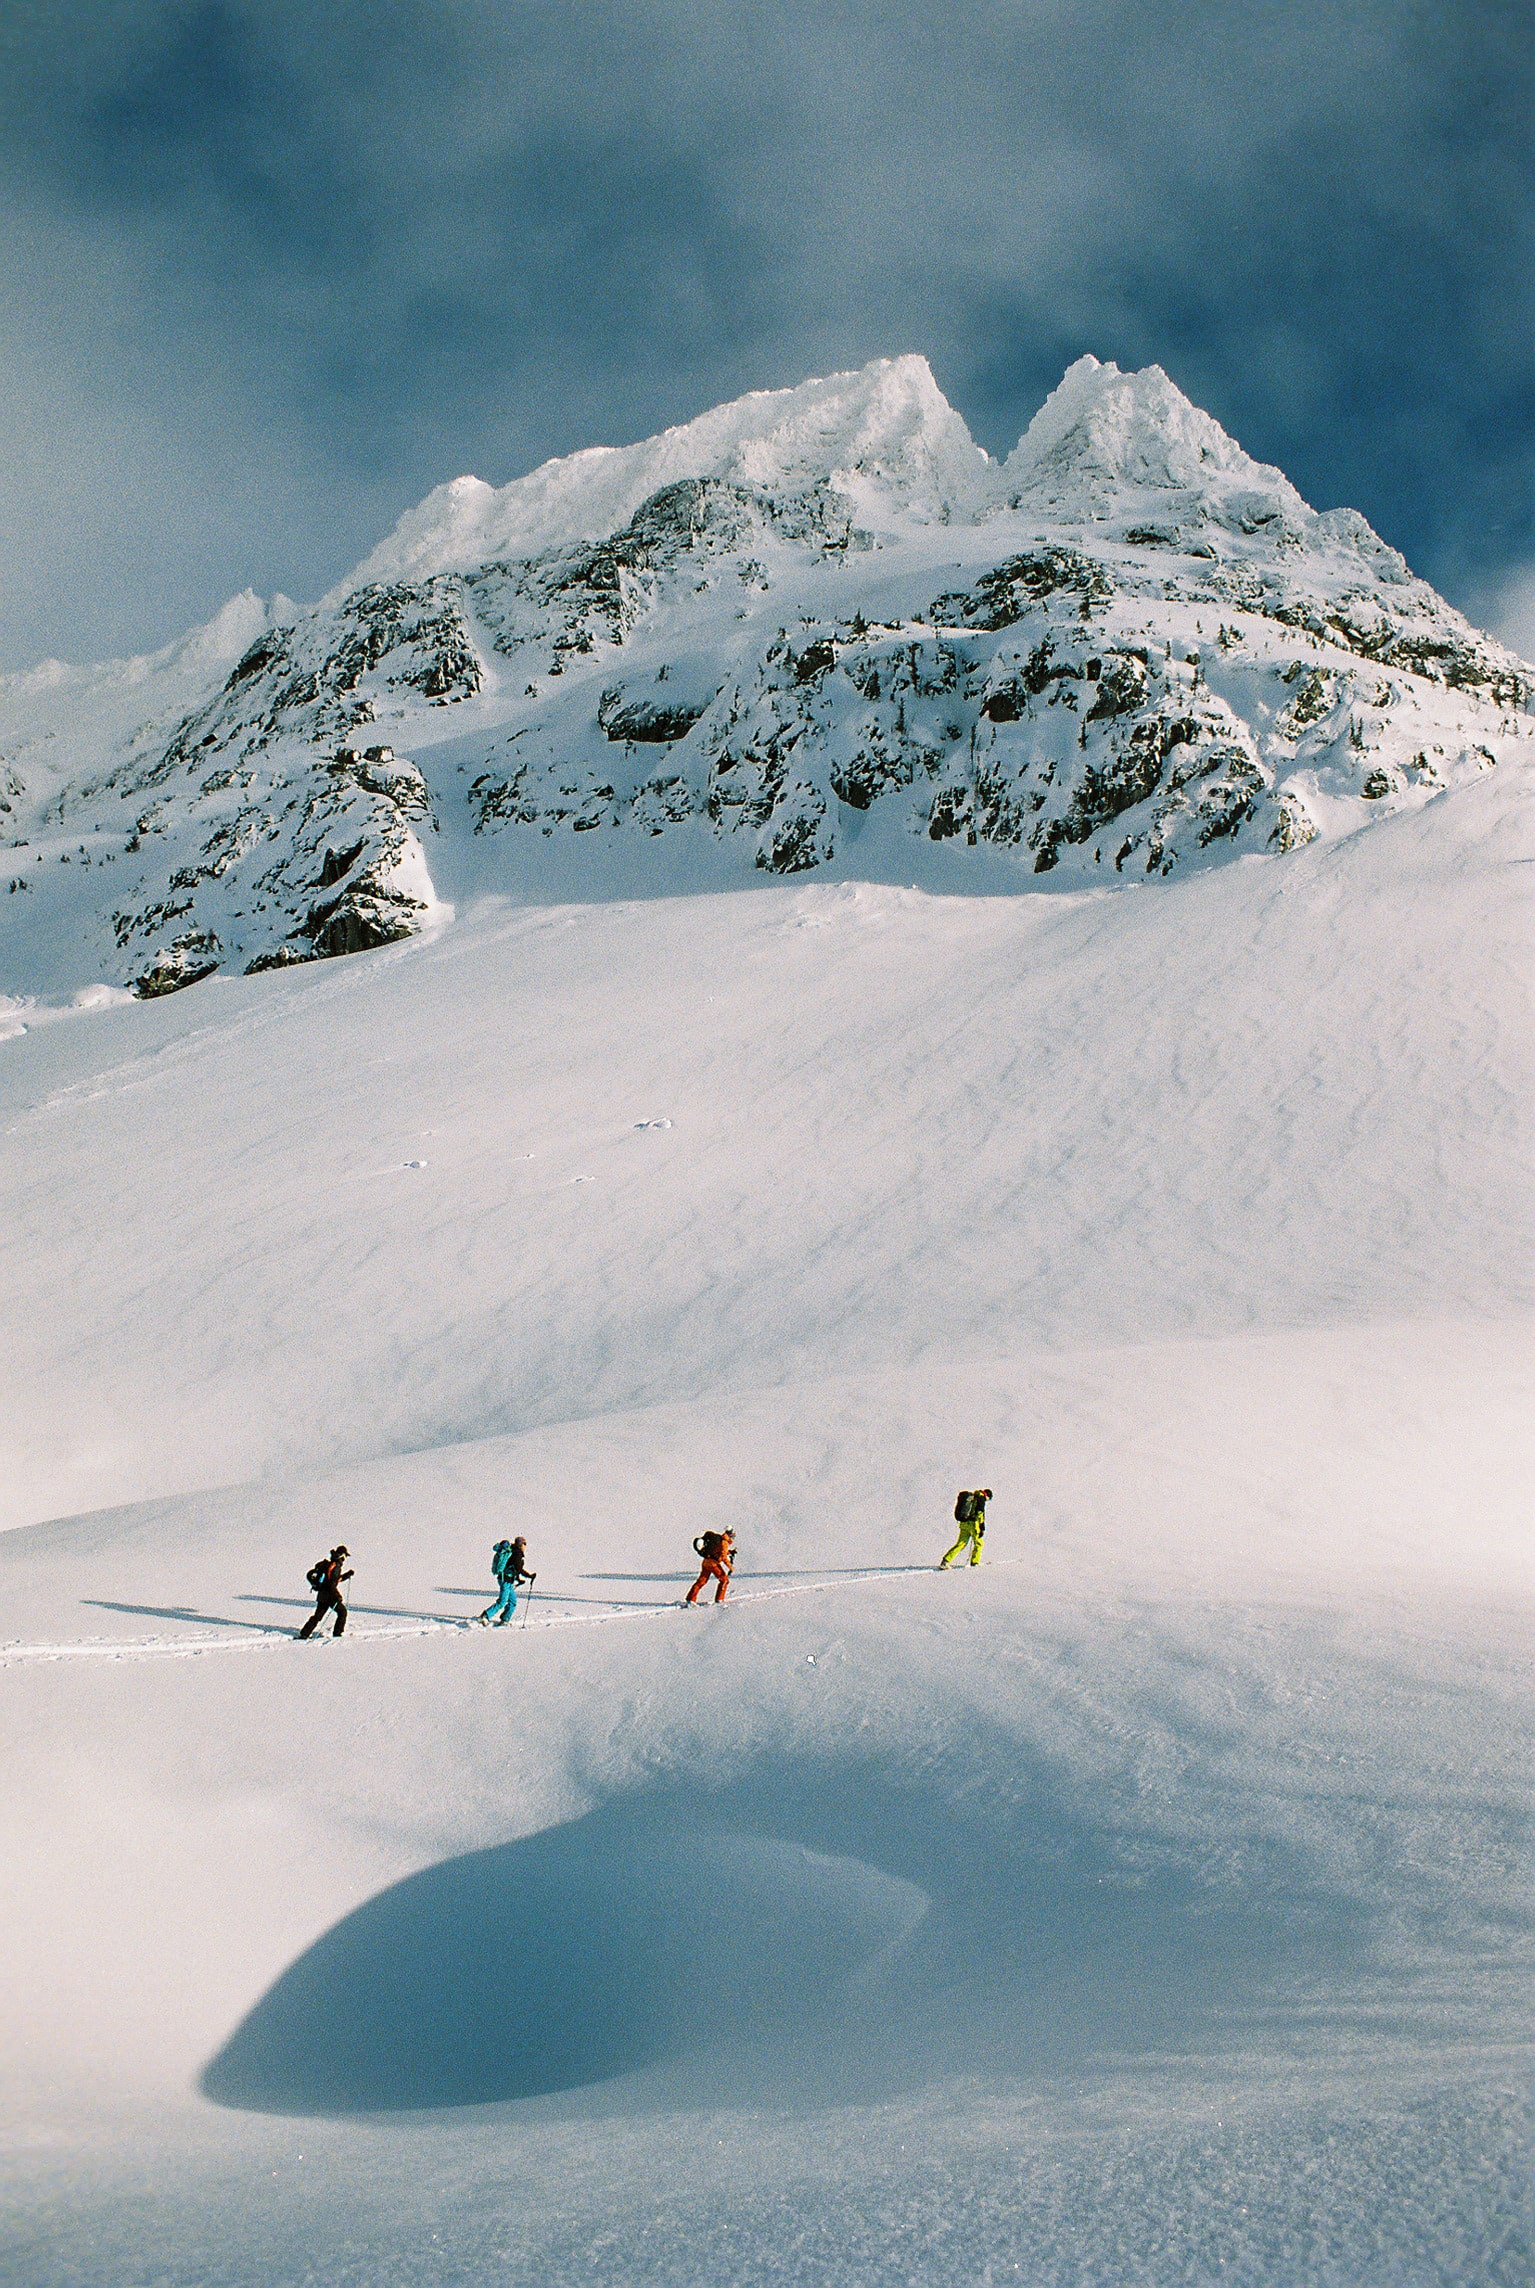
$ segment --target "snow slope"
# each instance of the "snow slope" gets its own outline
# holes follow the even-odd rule
[[[34,2284],[859,2283],[1521,2283],[1529,2277],[1530,746],[1515,731],[1496,770],[1274,859],[1022,898],[802,877],[680,892],[585,860],[594,897],[517,904],[462,839],[450,921],[376,951],[34,1022],[0,1047],[5,1353],[3,2082],[10,2141],[8,2276]],[[355,1553],[354,1623],[343,1643],[292,1644],[306,1563],[338,1535]],[[540,1574],[527,1627],[482,1637],[489,1543],[515,1526]],[[679,1613],[692,1534],[724,1520],[742,1537],[738,1602]],[[997,1488],[985,1567],[936,1577],[956,1485]]]

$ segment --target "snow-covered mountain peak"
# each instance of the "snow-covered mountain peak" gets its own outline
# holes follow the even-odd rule
[[[271,627],[295,616],[296,608],[287,597],[275,593],[269,604],[248,587],[229,599],[208,622],[190,631],[166,650],[165,663],[192,670],[233,665],[261,635]]]
[[[419,578],[605,538],[629,520],[644,501],[668,484],[691,479],[731,480],[770,492],[802,492],[826,484],[850,497],[861,519],[879,526],[892,516],[922,524],[975,513],[995,492],[994,466],[941,392],[925,357],[905,355],[781,390],[753,392],[631,446],[590,448],[548,462],[499,489],[468,475],[434,489],[325,600],[333,604],[370,582]]]
[[[1222,496],[1260,496],[1297,522],[1312,515],[1302,497],[1277,468],[1255,461],[1212,417],[1191,403],[1158,365],[1127,373],[1088,354],[1075,362],[1035,416],[1002,470],[1008,500],[1042,499],[1063,507],[1080,497],[1083,507],[1100,506],[1108,497],[1143,490]]]
[[[237,595],[204,627],[144,658],[0,678],[0,989],[34,993],[125,982],[151,998],[224,970],[257,971],[393,943],[433,923],[466,886],[708,881],[836,866],[876,879],[1104,884],[1283,852],[1428,800],[1525,750],[1533,721],[1531,672],[1467,625],[1349,510],[1314,514],[1281,474],[1254,461],[1155,366],[1130,375],[1086,357],[1071,368],[1005,466],[983,454],[917,355],[723,404],[648,441],[555,459],[499,490],[469,475],[440,487],[318,608]]]
[[[0,676],[0,694],[8,697],[61,692],[73,698],[82,692],[140,685],[149,680],[179,674],[198,678],[233,665],[267,629],[297,616],[297,608],[288,597],[276,593],[268,605],[249,587],[228,599],[209,621],[194,627],[152,653],[120,657],[82,665],[50,657],[29,668]]]

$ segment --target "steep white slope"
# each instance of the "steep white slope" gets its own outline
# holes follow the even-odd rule
[[[1529,782],[1510,770],[1356,839],[1158,889],[1045,900],[954,900],[857,885],[518,912],[491,904],[431,945],[268,981],[218,981],[196,996],[42,1028],[8,1048],[3,1289],[14,1312],[4,1480],[11,1519],[246,1475],[281,1458],[368,1454],[796,1373],[1010,1348],[1525,1307],[1528,1264],[1507,1239],[1524,1206],[1523,846]]]

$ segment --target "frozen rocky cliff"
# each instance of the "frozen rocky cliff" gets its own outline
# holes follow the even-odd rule
[[[436,490],[316,609],[237,597],[211,625],[152,657],[79,670],[53,662],[0,683],[0,992],[17,996],[108,983],[156,995],[218,971],[259,969],[387,944],[433,919],[449,850],[473,841],[489,876],[518,891],[547,845],[625,855],[653,843],[776,875],[825,868],[976,881],[972,852],[1015,870],[1018,885],[1138,881],[1345,833],[1486,771],[1535,728],[1535,673],[1445,604],[1352,510],[1313,511],[1278,470],[1256,463],[1162,374],[1078,360],[1002,464],[976,446],[921,358],[903,357],[785,391],[755,393],[645,442],[557,459],[498,490],[466,476]]]

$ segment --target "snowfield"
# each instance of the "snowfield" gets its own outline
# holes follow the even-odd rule
[[[1218,840],[1217,862],[1102,870],[1081,842],[1041,875],[1005,840],[914,834],[900,804],[845,817],[825,866],[777,878],[701,808],[659,833],[485,831],[461,792],[485,732],[449,709],[417,755],[430,900],[393,943],[133,998],[99,968],[86,893],[33,941],[10,913],[12,1032],[0,1047],[1,1542],[4,2277],[31,2288],[414,2288],[415,2283],[1093,2288],[1527,2288],[1535,2245],[1530,2187],[1531,793],[1528,701],[1400,681],[1395,707],[1487,708],[1502,727],[1485,767],[1322,804],[1309,842]],[[594,540],[674,479],[813,485],[883,439],[858,515],[898,488],[906,541],[971,485],[969,516],[1026,517],[1001,482],[1081,516],[1087,447],[1111,487],[1184,485],[1203,451],[1232,498],[1259,483],[1169,400],[1138,398],[1055,408],[1000,477],[902,369],[857,400],[825,383],[686,432],[584,463]],[[571,463],[498,494],[450,486],[405,522],[368,578],[455,578],[497,549],[574,545]],[[296,1645],[307,1564],[340,1539],[357,1571],[346,1637]],[[512,1630],[480,1633],[493,1541],[524,1531],[538,1582]],[[726,1607],[680,1612],[696,1532],[728,1523],[742,1558]],[[995,1488],[984,1565],[938,1576],[956,1488]],[[1271,470],[1261,483],[1298,532],[1311,514]]]

